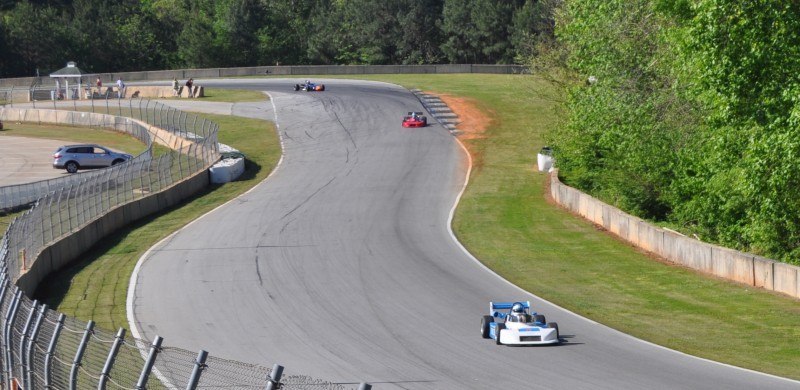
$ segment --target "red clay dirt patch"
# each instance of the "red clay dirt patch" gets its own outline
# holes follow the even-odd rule
[[[458,123],[457,128],[460,132],[459,138],[466,140],[480,138],[485,138],[484,134],[492,118],[483,111],[477,107],[477,103],[473,100],[461,97],[457,97],[444,94],[440,94],[430,93],[439,97],[458,117]]]
[[[482,149],[477,141],[487,138],[485,133],[490,124],[494,120],[493,116],[484,109],[479,108],[476,100],[431,92],[425,92],[432,95],[437,96],[447,105],[458,118],[458,123],[456,127],[458,131],[458,137],[469,153],[472,159],[472,167],[474,172],[480,170],[483,165],[483,160]]]

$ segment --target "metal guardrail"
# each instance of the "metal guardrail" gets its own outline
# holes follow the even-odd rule
[[[465,73],[488,74],[524,74],[530,72],[529,67],[522,65],[464,64],[441,64],[437,65],[309,65],[287,66],[265,66],[225,68],[182,69],[133,72],[103,73],[87,75],[91,79],[98,77],[107,81],[113,81],[121,78],[126,81],[157,81],[170,80],[174,77],[181,79],[194,78],[206,78],[274,75],[283,76],[316,75],[349,75],[372,74],[446,74]],[[7,87],[14,86],[30,88],[36,77],[12,78],[0,79],[0,87]]]
[[[32,389],[195,389],[199,388],[222,389],[346,389],[343,385],[328,382],[301,375],[282,376],[283,367],[276,365],[271,369],[256,365],[212,357],[205,351],[194,352],[162,345],[163,339],[157,336],[155,340],[126,338],[124,329],[112,332],[96,328],[91,321],[87,323],[55,312],[26,296],[15,283],[46,246],[68,236],[117,207],[169,189],[174,184],[205,171],[219,156],[217,140],[218,126],[214,123],[164,105],[136,99],[118,103],[116,107],[105,105],[105,111],[135,118],[164,130],[181,139],[176,149],[157,158],[141,159],[88,175],[76,175],[74,180],[60,188],[50,189],[27,211],[13,221],[0,242],[0,367],[0,387]],[[358,389],[370,389],[369,385],[362,383]],[[82,113],[71,113],[78,118]]]
[[[95,170],[57,178],[0,187],[0,211],[14,209],[31,204],[46,194],[77,183],[84,182],[108,174],[103,170]],[[57,123],[84,127],[112,129],[132,136],[143,142],[147,147],[142,153],[134,157],[129,163],[135,163],[152,158],[152,141],[147,128],[136,122],[108,115],[80,115],[73,112],[63,111],[54,111],[47,117],[52,117]],[[0,107],[0,120],[26,122],[41,123],[40,110],[22,111],[16,109],[8,109]],[[123,169],[124,165],[118,165],[108,169]]]

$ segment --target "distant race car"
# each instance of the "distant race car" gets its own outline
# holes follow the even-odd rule
[[[306,81],[306,83],[299,84],[295,84],[294,89],[296,91],[300,91],[300,90],[309,92],[312,91],[324,91],[325,89],[325,85],[323,84],[319,84],[313,83],[309,81]]]
[[[530,301],[524,302],[490,302],[490,315],[483,316],[481,323],[481,337],[494,339],[498,345],[532,345],[555,344],[560,342],[558,324],[554,322],[546,323],[545,316],[537,313],[530,313]],[[509,310],[502,313],[498,310]]]
[[[422,112],[409,112],[403,118],[402,127],[423,127],[427,126],[427,119],[425,115],[424,117]]]

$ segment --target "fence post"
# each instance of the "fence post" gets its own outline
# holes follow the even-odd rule
[[[270,374],[267,378],[267,383],[266,390],[278,390],[280,387],[280,380],[284,367],[275,363]]]
[[[37,308],[39,304],[37,299],[32,304],[24,326],[22,334],[20,338],[19,353],[20,366],[21,368],[19,380],[24,382],[26,377],[25,370],[28,365],[26,358],[27,356],[26,351],[26,347],[28,343],[28,334],[34,322],[34,317],[37,311]]]
[[[47,351],[45,355],[44,366],[44,377],[45,389],[52,389],[51,374],[52,370],[51,364],[55,351],[58,339],[63,328],[66,315],[62,313],[60,313],[51,338]]]
[[[41,247],[44,248],[47,242],[45,237],[46,227],[45,223],[47,219],[44,217],[45,213],[43,209],[43,205],[44,204],[40,203],[40,207],[42,208],[42,217],[40,218],[41,226]],[[43,197],[48,204],[52,202],[52,198],[49,194],[49,180],[47,183],[48,188],[46,192],[48,194]],[[48,215],[49,217],[49,212]]]
[[[42,305],[28,341],[26,361],[27,362],[24,388],[28,390],[34,389],[33,372],[34,368],[32,362],[34,345],[38,337],[40,328],[47,311],[47,304]]]
[[[106,387],[106,383],[109,377],[110,371],[114,363],[116,357],[124,339],[125,333],[125,329],[120,327],[113,343],[106,361],[100,375],[98,386],[98,390],[104,390]]]
[[[77,378],[81,360],[82,360],[85,351],[88,344],[89,339],[93,331],[94,321],[90,320],[87,324],[82,338],[75,355],[71,369],[70,374],[70,390],[77,390]]]
[[[146,361],[137,383],[135,389],[140,390],[145,390],[149,375],[153,367],[158,354],[162,344],[163,338],[157,335],[152,343],[152,344]]]
[[[11,390],[12,380],[13,358],[11,340],[12,339],[11,334],[14,320],[16,316],[20,300],[22,296],[22,291],[17,289],[12,302],[9,307],[5,318],[4,329],[4,351],[6,368],[5,366],[6,377],[5,379],[7,388]]]
[[[187,385],[186,390],[195,390],[199,382],[200,377],[202,372],[206,367],[206,363],[208,352],[204,350],[200,350],[197,357],[189,382]]]
[[[4,267],[2,273],[2,278],[0,278],[0,307],[5,299],[5,296],[10,284],[8,281],[8,276],[7,272]],[[5,356],[3,353],[0,353],[0,367],[4,366],[4,362]],[[0,369],[0,384],[2,384],[2,369]]]
[[[359,386],[358,389],[359,390],[371,390],[371,388],[372,388],[370,384],[362,382]]]

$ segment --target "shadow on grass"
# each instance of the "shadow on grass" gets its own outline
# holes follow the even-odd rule
[[[120,229],[105,237],[63,268],[51,273],[41,281],[34,295],[34,299],[38,299],[41,303],[45,303],[51,308],[57,308],[68,295],[73,279],[96,261],[121,244],[133,232],[148,225],[155,220],[187,206],[199,199],[225,188],[225,184],[211,184],[202,191],[172,207],[142,218]],[[248,181],[257,178],[259,173],[262,169],[261,165],[246,159],[245,170],[237,181]],[[141,248],[141,254],[164,237],[172,233],[172,231],[166,231],[153,242],[146,244],[147,248]],[[205,213],[207,211],[199,211],[191,218],[173,229],[178,230],[187,223]],[[215,203],[220,205],[237,196],[246,189],[226,197]],[[137,249],[133,249],[129,252],[137,252]]]

